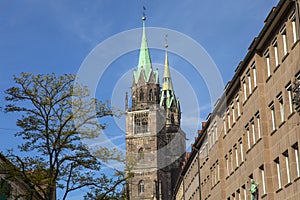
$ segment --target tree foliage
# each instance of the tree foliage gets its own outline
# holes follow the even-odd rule
[[[81,141],[82,138],[94,138],[99,136],[101,130],[105,129],[105,124],[101,124],[98,119],[107,116],[113,116],[112,109],[108,103],[104,103],[92,98],[90,98],[88,88],[79,84],[75,84],[75,76],[68,74],[61,76],[56,76],[55,74],[45,75],[34,75],[30,73],[22,73],[20,77],[14,77],[16,86],[10,88],[5,91],[8,103],[5,108],[5,112],[13,112],[22,113],[21,117],[17,120],[17,124],[22,130],[15,135],[22,138],[24,142],[18,147],[21,153],[25,153],[25,157],[16,155],[12,151],[8,152],[7,156],[13,163],[17,167],[12,170],[17,171],[18,176],[24,180],[31,188],[37,190],[46,200],[52,200],[56,198],[56,188],[63,189],[63,195],[62,199],[67,199],[67,195],[71,192],[87,186],[92,191],[98,190],[107,195],[111,194],[111,187],[115,189],[117,184],[124,180],[124,175],[121,171],[116,174],[118,178],[112,179],[100,172],[101,162],[94,154],[91,154],[87,147]],[[111,159],[120,159],[120,155],[116,156],[107,149],[103,147],[98,150],[99,157],[104,161]]]

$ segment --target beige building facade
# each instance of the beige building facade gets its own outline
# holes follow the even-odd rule
[[[251,199],[250,184],[251,179],[258,185],[258,198],[267,200],[300,199],[300,156],[299,152],[300,138],[300,117],[293,103],[293,82],[300,79],[299,1],[285,0],[280,0],[267,17],[263,28],[259,34],[253,41],[245,58],[238,66],[232,79],[225,87],[223,96],[219,99],[195,141],[192,147],[192,152],[187,154],[182,170],[173,194],[173,199],[179,200],[220,199],[232,200]]]

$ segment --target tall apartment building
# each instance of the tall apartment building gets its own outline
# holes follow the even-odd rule
[[[300,156],[299,152],[300,138],[300,117],[293,104],[293,81],[300,78],[300,67],[299,0],[280,0],[277,6],[273,8],[267,17],[263,28],[259,34],[253,41],[245,58],[238,66],[232,79],[226,86],[223,94],[216,104],[199,134],[192,147],[192,151],[187,156],[173,194],[173,199],[188,200],[210,199],[215,200],[223,199],[232,200],[251,199],[250,186],[250,180],[253,179],[258,185],[258,198],[267,200],[300,199]]]

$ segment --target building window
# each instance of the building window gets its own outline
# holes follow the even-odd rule
[[[234,103],[235,102],[232,102],[231,106],[232,114],[232,118],[234,124],[236,120],[235,117]]]
[[[297,177],[300,177],[300,167],[299,158],[299,154],[298,143],[295,143],[292,147],[294,151],[295,161],[296,167]]]
[[[253,117],[250,121],[251,125],[252,133],[253,144],[257,143],[256,142],[256,137],[255,128],[254,119]]]
[[[238,200],[242,200],[241,199],[240,189],[239,188],[236,192],[237,194]]]
[[[212,139],[210,131],[209,130],[208,134],[209,148],[212,146]]]
[[[237,146],[233,147],[235,148],[235,155],[236,167],[240,166],[239,165],[239,160],[238,155],[239,157],[238,152]]]
[[[290,114],[293,113],[293,102],[292,89],[292,85],[290,82],[286,87],[287,93],[289,104],[289,110]]]
[[[135,115],[135,127],[134,127],[136,135],[137,134],[139,134],[148,132],[148,113],[144,112],[143,114],[142,112]]]
[[[150,89],[149,94],[149,101],[153,101],[153,93],[152,89]]]
[[[265,54],[267,69],[267,77],[270,77],[271,75],[271,70],[270,55],[268,50]]]
[[[140,148],[138,151],[138,161],[140,161],[144,159],[144,152],[143,148]]]
[[[141,128],[141,123],[140,119],[136,118],[138,119],[135,119],[136,131],[136,133],[140,133],[141,132],[140,128],[141,130],[140,126]]]
[[[251,147],[251,145],[250,134],[249,125],[247,124],[245,127],[247,135],[247,137],[248,149],[252,148]]]
[[[266,189],[265,174],[264,166],[263,164],[260,168],[261,178],[263,193],[264,194],[266,194]]]
[[[272,130],[273,132],[276,128],[276,123],[275,116],[274,103],[272,102],[269,106],[271,112],[271,116]]]
[[[145,181],[141,180],[138,185],[138,190],[139,194],[144,193],[144,182]]]
[[[234,166],[233,157],[233,153],[231,149],[230,148],[229,155],[230,155],[229,159],[231,171],[232,173],[234,171],[234,167],[232,166]]]
[[[220,178],[220,168],[218,160],[217,162],[217,179],[219,182]]]
[[[284,122],[284,106],[283,102],[282,93],[280,93],[277,97],[279,104],[280,111],[280,115],[281,123]]]
[[[283,52],[285,56],[288,52],[287,37],[286,31],[286,27],[284,27],[281,32],[283,44]]]
[[[243,192],[244,200],[247,200],[247,190],[245,185],[242,186]]]
[[[291,181],[290,173],[289,160],[289,156],[288,151],[285,151],[283,154],[283,155],[285,159],[286,171],[287,183],[290,183]]]
[[[218,135],[217,124],[215,120],[214,124],[214,128],[215,140],[218,141]]]
[[[258,138],[261,138],[261,130],[260,119],[260,115],[258,111],[255,115],[257,124],[257,126]]]
[[[239,100],[239,96],[237,96],[236,99],[237,109],[237,113],[239,117],[241,115],[240,104]]]
[[[143,101],[144,99],[144,93],[142,89],[140,89],[140,101]]]
[[[247,87],[246,82],[244,77],[242,80],[243,88],[244,92],[243,90],[244,94],[244,99],[246,102],[247,98]]]
[[[243,146],[242,140],[241,138],[239,142],[240,144],[240,152],[241,156],[240,154],[241,158],[242,163],[244,161],[244,157]]]
[[[227,176],[231,175],[230,174],[229,169],[229,164],[228,155],[225,156],[226,164],[226,168]]]
[[[148,119],[144,118],[142,121],[142,131],[143,133],[148,132]]]
[[[227,111],[227,117],[228,127],[230,130],[231,125],[230,112],[228,108]]]
[[[291,17],[292,30],[293,36],[293,42],[296,43],[297,41],[297,31],[296,22],[295,13],[293,13],[293,15]]]
[[[249,94],[253,93],[252,92],[252,84],[251,80],[250,69],[247,73],[248,85],[249,90]]]
[[[225,136],[227,132],[226,123],[225,114],[223,117],[223,126],[224,134]]]
[[[254,62],[252,66],[253,73],[253,77],[254,89],[257,85],[257,77],[255,64]]]
[[[278,49],[278,45],[276,40],[274,43],[273,41],[273,45],[275,60],[275,69],[279,64]]]
[[[278,188],[282,188],[281,181],[280,166],[279,158],[276,158],[274,161],[274,162],[276,166],[277,176]]]

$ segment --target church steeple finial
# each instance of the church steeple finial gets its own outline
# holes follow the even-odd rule
[[[142,32],[142,38],[139,56],[138,68],[135,74],[135,82],[137,83],[138,80],[142,72],[144,74],[146,81],[149,79],[150,74],[152,70],[152,64],[149,51],[148,44],[146,36],[146,28],[145,24],[146,18],[145,11],[146,9],[143,5],[143,14],[142,19],[143,23]]]

